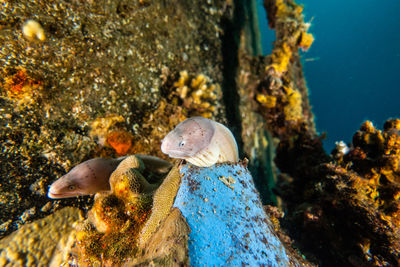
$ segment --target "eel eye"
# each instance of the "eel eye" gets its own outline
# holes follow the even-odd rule
[[[179,147],[183,147],[185,145],[185,141],[181,141],[178,145]]]
[[[72,191],[73,190],[75,189],[75,185],[70,185],[69,184],[68,189]]]

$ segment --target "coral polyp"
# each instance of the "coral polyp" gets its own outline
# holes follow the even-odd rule
[[[218,84],[211,83],[210,78],[202,74],[195,76],[190,76],[187,71],[181,71],[179,75],[180,75],[177,81],[173,83],[174,92],[171,94],[177,97],[183,102],[182,106],[186,108],[188,112],[187,116],[202,116],[207,118],[211,118],[215,112],[218,100],[221,96],[221,90]]]

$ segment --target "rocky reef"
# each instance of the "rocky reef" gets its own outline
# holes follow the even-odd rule
[[[0,241],[0,264],[3,266],[59,266],[67,260],[68,256],[65,252],[65,248],[70,246],[74,241],[74,228],[76,221],[83,221],[83,213],[78,208],[66,207],[43,219],[25,225]]]
[[[234,188],[245,189],[242,176],[251,175],[262,202],[267,213],[263,213],[256,191],[252,193],[256,200],[250,207],[258,210],[264,229],[259,235],[269,235],[278,249],[266,254],[280,257],[283,263],[328,266],[396,266],[400,264],[399,165],[400,150],[399,119],[389,119],[380,131],[369,122],[365,122],[354,136],[352,144],[339,143],[332,153],[325,152],[322,145],[323,139],[316,131],[301,63],[299,50],[309,50],[314,38],[309,31],[310,23],[304,21],[303,8],[292,0],[264,0],[269,26],[277,33],[271,55],[259,56],[259,33],[255,0],[165,1],[1,1],[0,18],[0,139],[1,148],[0,191],[0,264],[53,264],[141,266],[151,264],[166,266],[195,264],[193,238],[196,221],[213,216],[196,213],[190,218],[189,206],[173,203],[186,197],[199,207],[211,203],[211,198],[193,199],[211,176],[228,194],[235,194]],[[110,178],[111,191],[83,197],[51,201],[46,195],[49,185],[81,162],[96,157],[118,157],[134,154],[143,154],[171,160],[160,151],[161,140],[178,124],[191,116],[201,116],[213,119],[227,126],[237,140],[240,158],[248,157],[249,173],[214,176],[221,166],[199,169],[183,166],[177,161],[168,174],[155,173],[150,166],[131,156],[122,161]],[[53,226],[66,230],[53,236]],[[35,231],[40,225],[46,225],[41,232]],[[83,223],[79,210],[87,216]],[[257,253],[245,258],[250,262]],[[274,266],[270,256],[265,260]],[[49,238],[58,241],[50,245]]]
[[[271,55],[256,64],[251,59],[244,57],[243,85],[252,91],[250,95],[257,104],[258,111],[266,121],[266,127],[275,139],[276,148],[274,161],[280,172],[277,176],[277,187],[275,192],[282,198],[285,216],[281,221],[281,226],[287,231],[294,242],[311,261],[323,266],[397,266],[399,255],[399,237],[397,185],[398,181],[396,172],[399,131],[398,120],[389,120],[385,123],[383,131],[379,131],[369,122],[365,122],[354,136],[350,149],[342,141],[331,154],[326,153],[322,146],[323,136],[319,136],[315,129],[299,58],[298,49],[307,49],[312,42],[312,37],[307,31],[309,24],[303,21],[302,8],[292,1],[268,0],[263,3],[267,11],[269,24],[276,32],[276,41]]]
[[[0,40],[2,47],[0,54],[0,123],[1,163],[1,188],[0,236],[4,236],[27,222],[43,217],[64,206],[74,205],[84,209],[89,209],[93,199],[85,198],[49,202],[46,195],[48,185],[80,162],[97,156],[112,157],[135,153],[151,154],[164,157],[159,148],[162,138],[178,123],[190,115],[203,113],[224,119],[218,84],[222,82],[221,65],[221,19],[231,7],[222,1],[198,3],[174,1],[167,4],[163,1],[136,1],[101,2],[51,1],[42,2],[22,1],[2,1],[0,12]],[[185,88],[190,88],[186,94],[193,100],[182,106]]]
[[[284,223],[293,235],[304,248],[303,252],[307,251],[312,253],[326,264],[340,264],[358,266],[398,266],[400,248],[399,239],[399,180],[397,172],[399,152],[399,120],[394,119],[386,121],[383,131],[378,130],[368,121],[363,124],[358,132],[354,133],[352,147],[344,153],[338,149],[333,152],[332,158],[315,166],[308,171],[306,176],[298,170],[287,169],[287,173],[282,174],[282,179],[279,186],[283,197],[286,201],[288,209]],[[301,231],[294,229],[294,225],[301,226]],[[283,170],[284,162],[279,164]],[[292,154],[290,158],[300,156]],[[284,161],[289,159],[280,158]]]

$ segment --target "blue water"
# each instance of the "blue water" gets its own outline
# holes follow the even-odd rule
[[[348,0],[323,1],[319,0],[302,0],[296,2],[304,4],[305,9],[306,21],[313,19],[310,31],[315,37],[315,42],[307,53],[303,53],[303,63],[305,75],[310,92],[310,97],[316,119],[317,128],[320,133],[326,132],[325,148],[330,152],[334,145],[335,141],[342,140],[348,143],[351,142],[353,134],[366,119],[371,120],[377,127],[382,128],[384,121],[391,117],[400,117],[400,20],[399,16],[400,0],[366,0],[362,1]],[[263,53],[270,53],[275,33],[269,30],[260,7],[260,28],[263,33]]]

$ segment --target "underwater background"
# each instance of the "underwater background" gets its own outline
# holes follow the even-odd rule
[[[0,266],[202,266],[206,261],[208,265],[293,266],[400,266],[400,119],[381,120],[398,114],[394,111],[397,39],[394,2],[325,3],[290,0],[213,0],[201,1],[161,0],[75,1],[65,0],[31,1],[5,1],[0,2],[0,204]],[[186,120],[198,121],[197,116],[211,119],[205,127],[192,127],[177,136],[189,138],[174,144],[190,150],[190,143],[203,147],[197,136],[212,136],[204,149],[182,157],[190,163],[173,160],[171,150],[160,149]],[[354,132],[351,149],[340,148],[329,154],[337,139],[350,143]],[[265,52],[261,50],[260,37],[262,31]],[[210,165],[212,155],[218,164]]]
[[[400,1],[393,0],[389,1],[368,0],[361,3],[353,0],[349,1],[344,0],[334,1],[302,0],[297,2],[304,5],[305,22],[311,22],[310,32],[314,34],[315,40],[312,46],[303,56],[302,61],[317,129],[320,133],[327,132],[324,146],[328,153],[332,150],[336,141],[342,140],[349,145],[353,134],[365,120],[370,120],[378,127],[382,127],[385,120],[399,115],[399,94],[400,48],[400,21],[397,13],[400,8]],[[269,29],[261,0],[259,2],[259,11],[260,29],[262,36],[263,55],[270,54],[272,47],[272,43],[275,38],[275,32]]]

